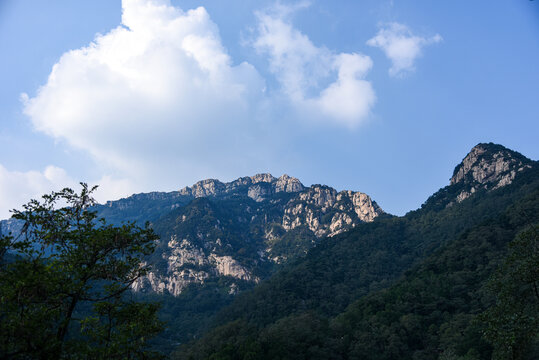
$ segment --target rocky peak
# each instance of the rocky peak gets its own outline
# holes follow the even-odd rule
[[[333,188],[323,185],[314,185],[298,193],[294,198],[290,200],[285,209],[282,224],[283,228],[288,231],[300,226],[306,226],[313,232],[316,237],[329,236],[333,236],[357,225],[362,222],[370,222],[383,213],[380,207],[366,194],[347,190],[339,192]]]
[[[267,173],[260,173],[262,174],[257,174],[251,177],[250,178],[253,184],[255,184],[261,182],[271,183],[275,181],[275,179],[271,174]]]
[[[186,187],[177,192],[181,195],[197,197],[217,196],[227,194],[231,194],[239,191],[247,195],[257,201],[263,201],[271,194],[279,192],[299,192],[305,189],[303,185],[297,178],[291,177],[285,174],[277,178],[268,173],[263,173],[252,176],[242,177],[228,183],[223,183],[218,180],[212,179],[203,180],[196,183],[190,187]]]
[[[313,204],[319,206],[323,208],[332,207],[335,203],[337,194],[336,190],[330,187],[321,185],[313,185],[305,191],[300,194],[299,199],[309,204]]]
[[[341,199],[346,198],[352,203],[354,211],[360,220],[366,222],[370,222],[374,220],[374,218],[382,214],[383,212],[381,208],[366,194],[361,192],[354,192],[349,190],[347,191],[341,191],[337,196],[337,202],[341,201]]]
[[[231,182],[225,184],[228,192],[233,191],[242,186],[247,186],[259,183],[271,183],[275,181],[275,178],[271,174],[267,173],[263,173],[261,174],[257,174],[253,176],[249,176],[241,177]]]
[[[286,174],[284,174],[276,180],[274,185],[275,191],[276,192],[298,192],[303,191],[305,187],[303,185],[297,178],[291,177]]]
[[[286,174],[283,175],[277,179],[270,174],[259,174],[251,177],[253,183],[248,190],[248,196],[258,202],[266,200],[269,195],[280,192],[286,192],[291,193],[304,191],[304,186],[297,178],[291,177]]]
[[[303,254],[323,237],[337,235],[362,223],[372,221],[384,212],[366,194],[352,191],[338,191],[324,184],[305,187],[298,179],[285,174],[276,179],[270,174],[259,174],[243,177],[227,183],[212,179],[200,181],[176,193],[182,202],[172,201],[175,210],[155,220],[154,227],[161,237],[155,255],[156,265],[151,273],[133,284],[135,291],[167,292],[177,297],[190,283],[204,284],[212,279],[225,278],[234,285],[243,282],[257,282],[269,273],[275,263],[283,263]],[[244,201],[247,196],[256,202]]]
[[[534,162],[519,153],[508,149],[500,145],[489,143],[480,143],[473,148],[455,169],[453,175],[450,180],[450,185],[462,184],[468,187],[457,196],[458,203],[468,197],[480,188],[491,189],[495,189],[510,184],[514,179],[518,172],[531,167]]]
[[[190,195],[196,197],[203,197],[217,195],[223,192],[227,186],[218,180],[214,179],[206,179],[196,183],[191,187],[185,187],[179,191],[181,195]]]

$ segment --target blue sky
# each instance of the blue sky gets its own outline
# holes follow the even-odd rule
[[[293,175],[308,185],[316,183],[365,192],[390,213],[403,214],[420,206],[432,192],[446,185],[454,167],[477,142],[498,142],[533,159],[538,159],[539,107],[539,2],[526,0],[504,1],[279,1],[109,0],[77,1],[1,0],[0,11],[0,218],[9,216],[8,210],[44,193],[82,181],[101,184],[97,200],[115,199],[135,192],[175,190],[207,177],[227,181],[261,172]]]

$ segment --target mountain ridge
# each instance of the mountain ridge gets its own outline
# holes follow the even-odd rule
[[[481,154],[466,168],[464,161],[455,168],[454,177],[463,168],[462,175],[428,198],[422,207],[401,217],[379,217],[374,221],[321,241],[303,257],[297,259],[251,290],[241,294],[217,314],[210,331],[192,343],[181,347],[172,357],[180,359],[235,358],[384,359],[489,359],[493,349],[482,339],[482,330],[475,317],[493,303],[492,298],[483,298],[485,283],[505,254],[510,241],[527,226],[538,223],[539,163],[524,157],[511,162],[515,155],[503,147],[478,144]],[[459,200],[459,194],[476,185],[478,190]],[[471,160],[475,153],[473,148],[465,158]],[[443,263],[438,265],[437,256],[443,256]],[[488,176],[473,176],[484,171]]]
[[[157,251],[166,262],[164,266],[134,284],[134,290],[143,291],[148,288],[158,292],[167,291],[176,296],[190,283],[203,283],[212,276],[225,276],[256,283],[270,273],[275,264],[281,264],[303,254],[325,236],[334,236],[363,222],[370,222],[384,213],[368,195],[360,192],[338,191],[328,186],[316,185],[306,187],[297,179],[286,175],[276,178],[269,174],[258,174],[251,177],[243,177],[226,184],[214,179],[203,180],[181,190],[180,195],[192,199],[187,205],[172,206],[171,212],[154,221],[154,228],[162,235]]]
[[[408,268],[446,242],[492,216],[515,199],[523,180],[536,177],[538,163],[500,145],[482,143],[475,146],[455,168],[449,184],[430,196],[420,208],[400,217],[387,214],[368,195],[358,191],[338,190],[326,185],[315,184],[307,187],[298,180],[285,174],[277,178],[268,173],[242,177],[230,182],[207,179],[173,192],[155,192],[135,194],[127,198],[96,205],[95,210],[110,223],[117,224],[127,221],[142,223],[149,221],[160,237],[156,250],[146,261],[154,266],[152,272],[132,285],[136,296],[150,296],[164,301],[171,329],[179,329],[185,335],[170,332],[166,335],[172,343],[183,342],[198,336],[209,327],[217,311],[236,299],[244,299],[250,288],[259,294],[274,286],[281,292],[277,297],[290,301],[282,307],[271,303],[261,316],[248,304],[232,313],[237,315],[249,310],[252,318],[269,325],[283,314],[287,316],[294,312],[321,309],[331,316],[338,314],[352,301],[369,293],[387,288]],[[0,222],[0,230],[16,232],[20,225],[10,220]],[[283,269],[298,269],[291,279],[283,278]],[[321,288],[320,279],[331,278],[331,283]],[[301,294],[290,294],[291,287],[301,289]],[[224,321],[234,318],[221,314],[217,319]],[[325,299],[325,293],[336,294],[329,299]]]

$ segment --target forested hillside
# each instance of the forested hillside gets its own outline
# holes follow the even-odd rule
[[[494,355],[504,358],[500,349],[493,346],[499,338],[486,336],[492,311],[481,315],[496,305],[496,292],[491,292],[493,282],[489,281],[508,254],[508,243],[522,237],[528,240],[525,254],[517,253],[510,256],[528,256],[537,264],[537,233],[535,229],[539,220],[539,179],[537,164],[499,147],[486,144],[479,156],[472,151],[463,163],[469,163],[471,155],[477,167],[469,166],[470,177],[465,176],[433,195],[420,209],[400,218],[387,218],[378,220],[322,242],[303,258],[290,265],[253,290],[240,296],[218,316],[217,327],[200,340],[181,348],[174,357],[200,359],[209,358],[236,359],[258,358],[337,359],[427,359],[450,358],[487,359]],[[500,150],[519,168],[508,184],[497,186],[513,170],[508,167],[496,177],[476,176],[479,168],[487,171],[493,160],[500,159]],[[528,319],[526,331],[515,337],[513,347],[519,346],[521,358],[533,358],[525,344],[537,338],[537,322]],[[523,291],[530,300],[531,307],[525,309],[527,316],[533,318],[539,299],[534,296],[532,283],[528,282]],[[458,197],[466,190],[471,195]]]

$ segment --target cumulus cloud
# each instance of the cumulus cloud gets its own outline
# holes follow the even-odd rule
[[[170,0],[123,0],[121,24],[107,33],[98,36],[87,46],[64,53],[53,67],[47,81],[34,95],[21,94],[24,110],[35,129],[52,137],[60,143],[89,152],[102,173],[96,177],[101,187],[97,197],[100,201],[142,191],[174,189],[204,178],[213,177],[228,179],[270,169],[269,165],[282,163],[287,141],[291,142],[293,124],[282,121],[282,113],[288,120],[309,119],[326,120],[349,127],[356,126],[366,119],[375,101],[375,94],[371,84],[365,77],[373,65],[370,57],[357,53],[338,53],[312,43],[309,38],[291,25],[289,18],[293,12],[308,5],[305,1],[293,7],[281,5],[257,14],[258,28],[252,44],[259,53],[268,56],[270,71],[281,86],[274,91],[267,91],[266,81],[251,63],[234,61],[222,44],[217,26],[203,7],[186,11],[171,5]],[[32,194],[42,193],[50,184],[43,173],[33,173],[44,185],[28,187],[34,189]]]
[[[367,45],[380,48],[391,61],[392,65],[389,71],[390,76],[399,77],[415,70],[415,60],[422,55],[422,49],[426,46],[443,41],[442,37],[438,34],[428,38],[415,35],[412,32],[407,26],[397,23],[390,23],[381,27],[376,36],[367,41]]]
[[[282,90],[289,98],[296,107],[312,116],[316,114],[322,114],[324,118],[352,127],[359,124],[366,119],[376,99],[374,90],[370,82],[364,79],[372,66],[372,62],[369,57],[358,53],[336,53],[326,48],[314,45],[308,37],[292,26],[288,18],[298,7],[289,7],[280,4],[256,14],[259,20],[256,39],[252,42],[254,47],[260,54],[268,55],[270,69],[280,83]],[[301,3],[299,7],[306,7],[307,3]]]
[[[170,177],[166,172],[174,173],[192,171],[202,168],[197,163],[204,163],[209,167],[227,160],[231,154],[251,144],[237,143],[243,131],[252,131],[258,100],[263,95],[264,81],[249,63],[234,64],[221,43],[217,27],[202,7],[185,12],[164,0],[123,0],[122,25],[103,35],[97,36],[89,46],[65,53],[54,66],[46,84],[39,89],[35,98],[23,94],[24,111],[30,118],[36,129],[76,147],[90,152],[99,163],[130,178],[143,179],[160,172],[163,178]],[[229,133],[226,128],[235,128],[237,137],[223,135]]]

